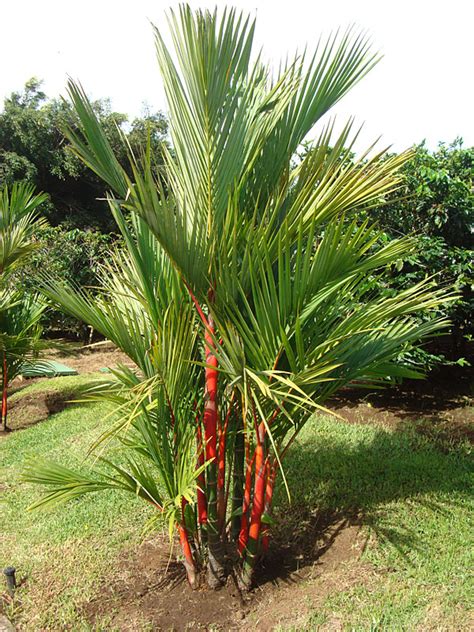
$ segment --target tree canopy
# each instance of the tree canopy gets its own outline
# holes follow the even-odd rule
[[[5,99],[3,110],[0,114],[0,186],[18,181],[26,181],[49,193],[50,201],[43,206],[43,214],[52,225],[62,224],[69,228],[94,228],[107,232],[114,229],[114,223],[103,201],[103,187],[98,179],[70,150],[70,145],[63,133],[65,125],[73,129],[77,126],[77,118],[67,101],[60,99],[49,99],[41,89],[41,81],[33,77],[25,85],[22,91],[13,93]],[[120,162],[125,166],[129,164],[127,156],[128,150],[137,154],[144,152],[148,142],[157,165],[161,164],[161,146],[166,143],[167,121],[162,113],[145,110],[143,116],[129,120],[129,116],[113,111],[109,100],[101,99],[93,102],[93,107]],[[123,135],[130,147],[122,142]]]

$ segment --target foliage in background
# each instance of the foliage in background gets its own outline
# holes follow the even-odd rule
[[[449,144],[441,143],[436,151],[431,151],[422,143],[416,147],[413,156],[403,167],[404,182],[401,190],[386,197],[384,205],[368,210],[368,216],[378,221],[380,226],[386,233],[386,241],[404,235],[413,235],[418,243],[412,255],[397,267],[393,268],[387,284],[387,293],[395,295],[430,275],[437,274],[440,281],[454,289],[460,295],[456,302],[439,307],[439,314],[446,316],[452,321],[451,336],[440,339],[425,352],[418,351],[413,358],[430,368],[438,362],[463,362],[462,358],[470,355],[474,332],[473,316],[474,308],[474,147],[464,148],[460,138]]]
[[[462,139],[456,139],[452,144],[440,143],[437,150],[431,151],[422,143],[414,147],[412,156],[401,169],[403,180],[398,190],[385,196],[375,205],[362,211],[361,216],[376,222],[383,232],[374,247],[374,251],[400,236],[409,236],[415,240],[416,246],[406,258],[397,262],[384,277],[372,276],[366,280],[377,291],[383,291],[386,296],[395,296],[413,285],[435,274],[438,282],[453,289],[459,296],[456,300],[423,317],[445,316],[451,320],[450,333],[431,341],[423,348],[412,349],[404,354],[404,358],[426,371],[442,365],[465,365],[472,361],[474,327],[472,316],[474,308],[474,147],[464,149]],[[295,156],[295,166],[312,151],[311,144],[304,143]],[[343,151],[340,158],[349,165],[354,163],[355,154]],[[396,154],[386,154],[386,160]]]
[[[46,271],[57,278],[61,278],[70,283],[76,283],[83,287],[95,287],[100,285],[101,267],[110,257],[110,251],[120,247],[121,242],[117,236],[113,234],[76,228],[68,230],[60,226],[44,226],[35,230],[34,237],[36,248],[14,278],[15,286],[33,292],[38,286],[40,275]],[[58,309],[50,308],[42,321],[47,335],[76,336],[86,341],[91,333],[83,322],[66,314]]]
[[[69,146],[62,131],[65,125],[75,128],[77,121],[68,102],[60,99],[48,99],[41,89],[41,82],[34,78],[27,82],[22,92],[15,92],[5,99],[3,110],[0,114],[0,186],[18,181],[26,181],[49,193],[51,199],[43,206],[43,214],[52,225],[62,224],[68,228],[94,228],[107,232],[114,229],[114,224],[103,200],[103,187],[98,178],[89,170],[68,150]],[[144,115],[129,122],[127,116],[113,111],[107,98],[93,102],[94,109],[121,164],[128,165],[127,152],[121,137],[125,134],[132,150],[139,155],[149,143],[158,169],[162,161],[161,148],[167,136],[167,122],[162,112],[155,113],[145,109]]]
[[[402,190],[386,197],[386,204],[372,212],[391,233],[408,234],[413,232],[442,238],[447,246],[473,248],[474,240],[474,147],[464,148],[462,139],[458,138],[451,143],[440,143],[437,150],[431,152],[423,142],[415,147],[413,156],[403,167],[402,172],[405,176]]]

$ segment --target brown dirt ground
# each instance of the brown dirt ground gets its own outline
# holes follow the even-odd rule
[[[76,370],[81,374],[98,371],[102,368],[113,368],[120,364],[124,364],[128,366],[133,366],[130,360],[124,353],[109,345],[102,346],[93,346],[92,348],[78,349],[73,352],[66,354],[60,350],[53,351],[44,358],[57,360]]]
[[[418,433],[429,437],[442,449],[448,450],[465,443],[474,444],[474,395],[473,391],[474,377],[471,370],[464,380],[447,382],[441,378],[428,381],[409,381],[400,387],[384,390],[363,392],[359,391],[343,391],[326,405],[349,423],[377,425],[398,430],[414,429]]]
[[[359,559],[365,544],[364,538],[356,521],[339,517],[321,520],[317,528],[296,546],[275,543],[257,578],[257,588],[248,595],[241,594],[233,578],[229,577],[226,585],[218,591],[209,591],[204,587],[195,591],[190,590],[181,564],[170,560],[169,541],[163,536],[143,543],[138,551],[130,552],[120,562],[118,575],[114,581],[105,587],[99,597],[85,606],[84,613],[91,625],[99,624],[105,615],[108,627],[125,632],[136,630],[138,621],[154,630],[172,630],[176,632],[187,630],[232,630],[268,632],[278,625],[295,623],[295,612],[302,618],[334,590],[344,590],[357,584],[372,582],[376,575],[370,565],[361,563]]]
[[[10,432],[23,429],[47,419],[50,415],[61,411],[67,406],[69,401],[74,397],[75,394],[73,390],[65,392],[48,392],[28,394],[10,404],[8,422]],[[2,430],[0,435],[5,434]]]

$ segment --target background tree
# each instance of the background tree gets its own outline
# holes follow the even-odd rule
[[[115,234],[75,228],[68,230],[60,226],[35,227],[34,238],[37,247],[19,269],[13,274],[12,283],[16,288],[32,293],[36,292],[41,274],[46,270],[53,276],[84,287],[92,288],[100,286],[103,266],[109,260],[111,252],[123,247],[121,239]],[[89,341],[92,333],[89,327],[79,320],[66,314],[60,310],[51,307],[43,316],[42,322],[45,334],[49,337],[65,337]]]
[[[474,147],[465,148],[460,138],[451,143],[441,143],[436,151],[430,151],[423,143],[415,147],[413,157],[402,167],[403,185],[400,190],[387,196],[383,204],[368,211],[369,217],[377,220],[386,233],[386,241],[401,235],[411,235],[417,240],[417,246],[412,255],[401,264],[393,268],[386,288],[387,292],[394,295],[430,275],[438,274],[441,281],[455,289],[459,296],[456,301],[440,308],[440,314],[449,317],[452,323],[450,338],[443,337],[425,351],[418,350],[414,359],[430,367],[441,361],[445,363],[463,362],[462,357],[472,358],[474,292]]]
[[[115,234],[116,226],[103,199],[103,185],[98,177],[81,162],[70,150],[70,145],[61,130],[66,126],[77,130],[78,120],[69,103],[61,99],[48,99],[39,80],[31,78],[22,91],[12,93],[4,102],[4,107],[0,115],[0,187],[23,180],[50,194],[42,201],[41,215],[49,220],[49,227],[36,226],[33,240],[39,246],[11,281],[21,290],[36,290],[38,273],[46,264],[50,272],[89,286],[97,285],[99,267],[106,258],[108,248],[120,246]],[[138,156],[149,147],[157,172],[162,164],[162,146],[166,144],[167,122],[163,114],[145,108],[143,116],[131,120],[124,114],[113,111],[107,98],[93,102],[93,107],[121,164],[129,170],[128,151]],[[42,318],[48,335],[88,338],[89,329],[78,320],[53,309]]]
[[[0,185],[24,180],[49,193],[50,197],[42,210],[51,225],[62,225],[66,228],[96,229],[106,233],[114,230],[115,226],[103,202],[103,187],[99,179],[69,151],[69,144],[61,130],[67,125],[73,129],[78,123],[69,103],[59,99],[48,100],[41,88],[41,82],[34,77],[26,83],[23,92],[15,92],[5,99],[3,111],[0,115]],[[93,102],[93,107],[121,164],[128,166],[127,154],[129,149],[122,141],[122,134],[126,136],[131,150],[138,155],[150,144],[157,168],[162,162],[161,146],[166,143],[167,123],[163,114],[146,110],[143,117],[134,119],[129,123],[127,115],[113,111],[107,98]]]

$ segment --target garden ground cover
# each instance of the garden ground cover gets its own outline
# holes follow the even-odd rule
[[[165,532],[142,537],[142,528],[151,510],[142,502],[117,492],[97,494],[49,511],[27,512],[26,507],[39,497],[39,489],[17,481],[26,458],[37,455],[59,460],[62,464],[80,466],[91,443],[106,426],[108,409],[103,405],[66,404],[96,374],[86,372],[107,365],[106,358],[95,355],[83,363],[81,376],[25,382],[12,397],[12,428],[17,423],[15,410],[25,412],[25,402],[30,402],[29,423],[17,424],[24,428],[0,438],[2,503],[0,564],[16,566],[21,584],[14,604],[4,596],[1,607],[21,630],[118,630],[183,629],[191,625],[197,629],[284,630],[389,629],[470,630],[474,623],[468,606],[472,601],[472,459],[470,448],[472,410],[466,398],[445,398],[446,407],[426,393],[405,394],[399,403],[389,395],[367,394],[361,402],[345,396],[334,402],[335,409],[349,421],[316,416],[306,428],[286,461],[285,470],[293,495],[290,505],[282,484],[277,491],[272,546],[249,601],[242,600],[232,580],[219,592],[194,595],[186,585],[180,564],[170,563],[170,549]],[[34,401],[57,401],[35,424]]]

